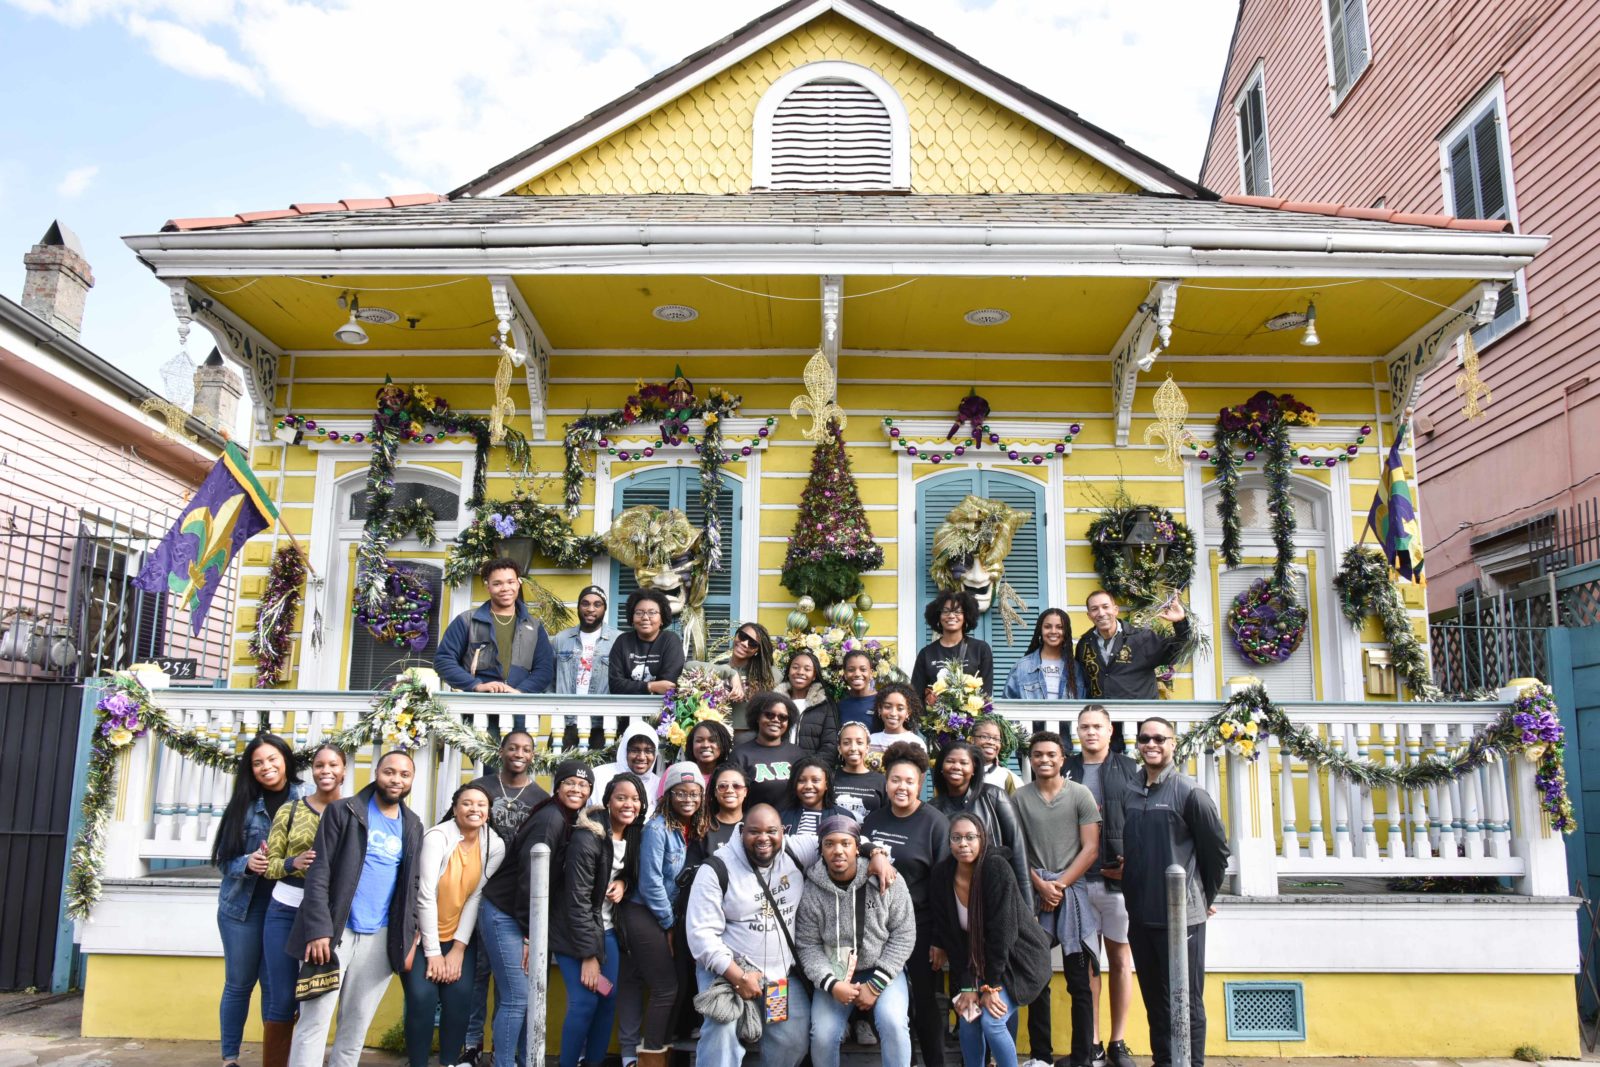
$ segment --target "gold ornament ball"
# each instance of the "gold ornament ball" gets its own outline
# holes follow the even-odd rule
[[[856,609],[860,612],[866,612],[872,610],[873,602],[870,596],[865,593],[861,593],[856,599],[855,603]]]
[[[797,603],[797,607],[800,612],[808,614],[816,609],[816,605],[814,599],[809,596],[801,596]]]

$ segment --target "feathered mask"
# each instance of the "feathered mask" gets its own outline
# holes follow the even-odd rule
[[[1003,502],[970,495],[950,511],[934,536],[930,574],[939,590],[958,593],[966,588],[965,578],[976,560],[995,586],[996,598],[1009,643],[1013,624],[1020,625],[1024,622],[1020,612],[1028,610],[1026,603],[1004,579],[1004,562],[1010,551],[1015,534],[1032,515],[1028,512],[1018,510]]]
[[[691,657],[703,659],[706,642],[704,604],[708,589],[709,572],[700,552],[702,532],[692,525],[683,511],[649,505],[640,505],[626,509],[617,516],[603,538],[611,558],[633,569],[639,587],[656,587],[667,593],[669,600],[682,596],[681,621],[684,639]]]

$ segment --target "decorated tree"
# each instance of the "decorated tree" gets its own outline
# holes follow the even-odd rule
[[[856,596],[863,590],[860,574],[879,568],[883,562],[882,549],[874,542],[854,479],[839,422],[831,419],[814,449],[811,470],[803,495],[796,524],[790,537],[782,578],[783,585],[799,598],[810,597],[819,605],[834,604]]]

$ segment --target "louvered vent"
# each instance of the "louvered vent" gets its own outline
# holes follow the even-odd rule
[[[860,84],[840,78],[821,78],[794,89],[777,107],[771,124],[771,189],[892,189],[892,131],[889,111],[875,93]]]

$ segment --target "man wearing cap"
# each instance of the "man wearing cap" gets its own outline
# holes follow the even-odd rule
[[[555,660],[548,635],[542,623],[532,617],[522,599],[521,569],[513,559],[499,558],[486,563],[479,572],[489,590],[489,599],[474,609],[461,613],[451,622],[440,639],[433,665],[444,682],[459,691],[497,693],[548,693],[555,678]]]
[[[852,1011],[872,1012],[878,1022],[883,1067],[910,1067],[911,1051],[909,1029],[910,995],[904,968],[916,943],[916,923],[910,895],[902,879],[891,884],[886,895],[869,890],[868,861],[860,855],[861,827],[852,817],[840,814],[824,818],[819,831],[821,858],[806,871],[806,883],[796,914],[795,940],[800,965],[813,985],[811,1024],[811,1057],[814,1067],[839,1067],[841,1043]]]
[[[558,633],[553,640],[556,667],[555,692],[561,694],[605,694],[609,692],[608,679],[610,653],[619,631],[607,623],[607,597],[600,587],[591,585],[584,588],[579,596],[576,607],[580,623]]]

